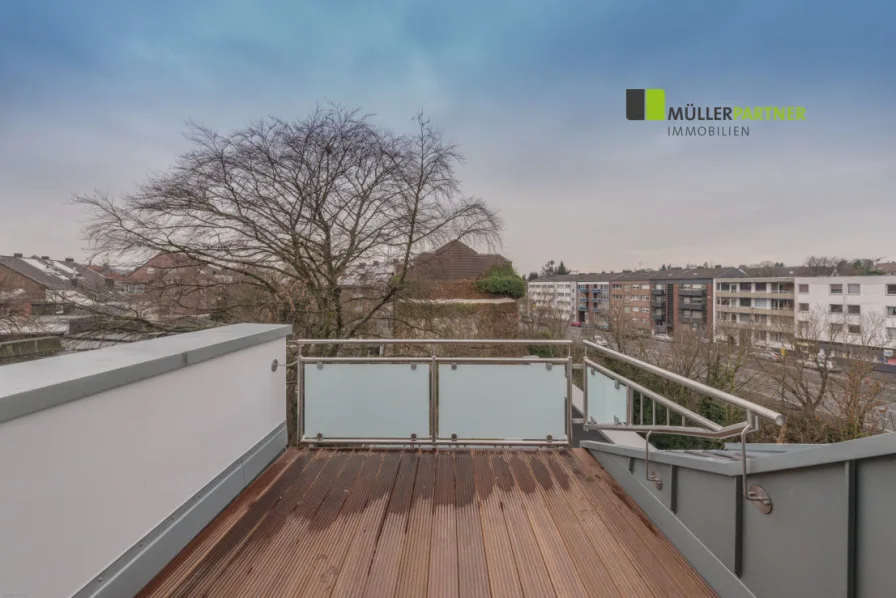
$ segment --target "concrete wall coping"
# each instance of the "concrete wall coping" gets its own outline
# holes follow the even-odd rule
[[[289,325],[252,324],[244,323],[181,334],[74,354],[0,366],[0,423],[158,375],[287,336],[293,331]],[[270,362],[258,367],[270,367]]]
[[[800,449],[764,456],[760,458],[748,459],[748,473],[763,473],[795,469],[891,455],[896,454],[896,433],[888,433],[865,438],[832,444],[820,445],[810,448],[800,445]],[[725,462],[698,456],[658,450],[650,453],[651,461],[729,476],[742,475],[742,464],[738,461]],[[581,446],[588,449],[644,460],[644,451],[626,447],[591,441],[582,441]]]

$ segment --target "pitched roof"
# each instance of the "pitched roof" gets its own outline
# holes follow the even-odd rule
[[[452,241],[434,251],[420,254],[413,262],[409,269],[409,277],[436,280],[462,280],[478,278],[491,268],[495,266],[509,266],[512,262],[503,256],[496,254],[481,254],[459,241]]]
[[[46,289],[53,291],[73,291],[77,292],[85,290],[97,291],[111,299],[119,300],[125,297],[111,288],[111,283],[107,283],[107,278],[90,267],[70,261],[65,261],[46,259],[33,256],[29,258],[12,256],[0,256],[0,264],[37,283]]]

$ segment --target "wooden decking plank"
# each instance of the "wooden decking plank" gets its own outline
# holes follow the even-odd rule
[[[670,579],[656,556],[641,539],[634,527],[635,523],[631,518],[624,514],[612,503],[607,495],[607,488],[592,476],[586,476],[576,457],[570,452],[556,457],[575,482],[580,485],[586,497],[588,504],[604,524],[617,547],[627,556],[630,563],[649,587],[652,595],[662,598],[668,596],[687,598],[684,590],[674,579]]]
[[[526,461],[540,495],[543,507],[552,519],[565,545],[571,561],[577,572],[587,595],[591,597],[615,597],[631,591],[630,586],[616,586],[608,569],[608,565],[596,550],[588,536],[586,519],[593,518],[593,514],[587,509],[575,510],[576,497],[570,490],[569,485],[554,477],[544,462],[544,455],[539,452],[531,455]],[[636,595],[647,596],[646,586],[643,592]]]
[[[455,455],[455,509],[457,536],[458,582],[458,593],[461,598],[486,598],[490,596],[488,563],[484,544],[485,526],[481,523],[480,506],[476,496],[475,482],[472,458],[469,452],[463,451]],[[513,568],[512,557],[509,566]]]
[[[330,454],[311,452],[314,458],[305,468],[296,483],[300,486],[287,492],[272,495],[276,500],[267,510],[267,517],[261,525],[246,536],[246,542],[243,549],[228,563],[227,568],[208,583],[193,589],[194,592],[206,591],[222,598],[244,595],[242,589],[273,573],[272,564],[281,556],[276,553],[278,543],[287,528],[285,524],[289,519],[290,513],[302,510],[307,503],[315,504],[320,501],[320,495],[329,484],[329,478],[339,472],[346,462],[342,457],[333,458]]]
[[[259,501],[253,504],[238,524],[231,528],[212,550],[207,558],[188,576],[175,589],[170,595],[177,598],[196,595],[211,587],[219,576],[226,573],[230,564],[239,557],[251,539],[254,532],[265,524],[270,522],[272,510],[281,503],[284,495],[290,497],[294,494],[302,494],[306,487],[304,474],[317,465],[317,456],[309,453],[299,458],[271,489],[266,492]]]
[[[304,584],[317,558],[324,552],[332,539],[331,531],[344,503],[352,491],[358,491],[357,482],[370,456],[352,450],[348,455],[348,462],[340,475],[333,479],[329,491],[312,516],[300,521],[290,520],[290,536],[293,540],[287,544],[288,559],[281,559],[282,563],[276,576],[271,576],[271,582],[257,593],[249,591],[248,595],[276,598],[297,595]]]
[[[519,489],[514,482],[513,476],[501,452],[490,455],[491,466],[496,478],[496,484],[503,509],[503,513],[511,544],[524,596],[541,597],[556,595],[539,545],[522,502]]]
[[[487,451],[473,452],[472,461],[475,479],[475,490],[480,513],[483,543],[485,549],[488,571],[489,587],[492,596],[496,598],[515,598],[524,594],[522,589],[510,538],[503,512],[504,507]]]
[[[402,453],[390,450],[385,456],[373,493],[359,523],[359,528],[353,539],[331,593],[331,597],[359,596],[365,587],[389,501],[396,481]]]
[[[406,535],[406,541],[404,547],[396,592],[396,596],[420,597],[426,594],[427,589],[430,559],[433,506],[433,491],[435,470],[433,452],[420,453]]]
[[[527,463],[536,453],[507,453],[504,458],[513,474],[517,486],[521,491],[520,498],[538,544],[555,592],[559,598],[586,598],[587,594],[564,542],[549,512]]]
[[[394,596],[398,580],[405,539],[405,532],[410,511],[419,456],[418,452],[406,452],[402,454],[399,470],[379,536],[364,592],[365,598],[385,598]]]
[[[435,482],[432,519],[428,590],[428,596],[435,598],[457,598],[459,594],[458,587],[458,550],[457,527],[455,504],[454,457],[452,451],[442,451],[435,457]]]
[[[595,561],[601,563],[621,595],[629,595],[643,597],[653,596],[661,598],[664,591],[661,587],[651,588],[644,577],[650,573],[631,551],[617,541],[607,525],[595,510],[596,503],[584,490],[574,478],[566,463],[557,457],[555,453],[543,455],[545,463],[551,471],[552,477],[562,491],[562,495],[596,553]]]
[[[589,453],[580,454],[575,451],[562,456],[571,468],[574,476],[586,481],[586,487],[593,498],[597,499],[603,507],[603,514],[615,537],[629,545],[639,560],[647,565],[656,583],[665,585],[666,595],[687,597],[715,595],[708,586],[686,562],[674,564],[677,552],[643,512],[607,473],[605,479],[603,469]]]
[[[689,592],[698,592],[709,589],[708,584],[697,572],[662,532],[658,529],[631,497],[627,495],[618,483],[596,460],[586,449],[575,449],[574,453],[582,464],[600,478],[611,491],[608,495],[621,511],[634,515],[646,525],[636,526],[636,530],[646,543],[654,548],[668,570],[675,573],[679,579],[688,581],[691,585],[685,589]]]
[[[300,580],[289,595],[299,595],[315,598],[322,596],[329,596],[343,565],[345,558],[358,531],[358,527],[373,495],[382,466],[385,453],[381,451],[374,453],[367,457],[353,487],[349,491],[335,521],[324,533],[328,536],[315,557],[309,554],[309,559],[313,564],[304,581]]]
[[[151,598],[170,595],[178,585],[208,557],[211,551],[227,532],[239,522],[253,504],[259,501],[305,451],[301,449],[289,449],[264,471],[217,516],[138,594],[138,598]]]
[[[439,450],[423,451],[320,449],[290,450],[252,483],[138,595],[143,596],[253,596],[460,596],[465,597],[568,596],[688,596],[714,596],[714,592],[590,454],[576,450],[502,451]]]

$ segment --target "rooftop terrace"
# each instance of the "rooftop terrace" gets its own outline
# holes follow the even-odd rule
[[[891,556],[896,550],[892,505],[896,500],[896,438],[893,434],[826,446],[749,446],[745,440],[762,419],[779,426],[785,419],[776,412],[588,342],[585,358],[574,364],[569,341],[351,340],[334,353],[320,340],[297,341],[287,350],[289,327],[244,324],[0,367],[0,595],[54,597],[197,596],[782,596],[878,597],[891,594]],[[721,403],[742,417],[723,427],[610,370],[608,360],[624,361]],[[716,451],[662,451],[649,442],[658,434],[680,434],[735,441]],[[297,447],[287,447],[287,404],[296,411]],[[554,346],[553,357],[519,356],[535,343]],[[287,399],[287,369],[296,372],[296,393]],[[585,371],[582,389],[572,384],[575,369]],[[489,345],[488,357],[471,348]]]

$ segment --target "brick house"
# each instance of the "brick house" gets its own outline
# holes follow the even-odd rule
[[[233,279],[214,267],[196,262],[182,254],[162,253],[153,257],[136,269],[116,282],[117,286],[129,296],[135,304],[139,304],[148,313],[155,317],[200,316],[208,314],[213,311],[219,299]]]
[[[512,262],[499,254],[481,254],[459,241],[453,241],[432,252],[423,253],[415,259],[408,269],[408,291],[394,306],[394,336],[401,338],[419,338],[430,336],[449,338],[513,338],[519,333],[519,299],[491,295],[477,290],[475,282],[493,268],[504,266],[512,269]]]
[[[127,303],[127,297],[115,289],[115,281],[84,265],[76,263],[73,258],[54,260],[47,256],[34,256],[26,258],[20,252],[10,256],[0,256],[0,311],[23,318],[38,316],[89,314],[122,306]]]

